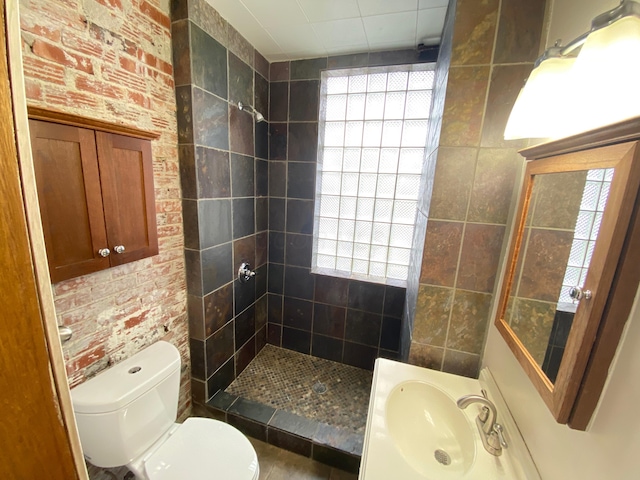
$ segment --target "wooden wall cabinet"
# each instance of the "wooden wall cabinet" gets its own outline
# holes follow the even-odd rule
[[[587,133],[526,149],[520,152],[528,159],[513,239],[511,245],[495,323],[499,331],[557,421],[580,431],[587,428],[605,384],[609,369],[640,283],[640,122],[640,117]],[[563,338],[561,348],[557,340],[561,333]]]
[[[158,253],[152,161],[150,140],[155,136],[129,129],[122,135],[118,127],[65,114],[30,108],[30,134],[40,208],[51,278],[53,283],[144,258]]]

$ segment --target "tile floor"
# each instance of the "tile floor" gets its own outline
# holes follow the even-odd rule
[[[266,405],[359,434],[365,430],[372,377],[373,372],[281,348],[270,345],[266,345],[248,366],[224,392]],[[319,382],[326,387],[326,392],[318,393],[313,389]]]
[[[313,460],[249,437],[257,453],[260,467],[260,480],[356,480],[358,476],[323,464]],[[123,480],[129,471],[124,467],[113,469],[101,469],[89,465],[89,476],[91,480]]]

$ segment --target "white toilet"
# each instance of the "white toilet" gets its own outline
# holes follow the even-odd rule
[[[160,341],[71,390],[72,400],[84,454],[89,462],[100,467],[107,468],[125,465],[141,480],[196,480],[213,479],[236,480],[257,480],[259,475],[259,467],[256,453],[248,439],[235,428],[217,420],[202,418],[189,418],[182,424],[176,424],[180,377],[180,354],[171,343]]]

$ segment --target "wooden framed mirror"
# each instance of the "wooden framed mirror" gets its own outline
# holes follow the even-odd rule
[[[603,334],[603,318],[610,314],[612,297],[620,288],[616,279],[621,276],[638,208],[638,191],[640,184],[640,131],[637,120],[622,137],[618,131],[605,130],[524,150],[527,162],[520,200],[495,322],[498,329],[558,422],[569,424],[574,428],[585,429],[605,381],[599,378],[600,389],[594,402],[590,391],[588,401],[594,407],[583,411],[579,420],[571,424],[571,418],[592,364],[604,360],[594,357],[597,337]],[[628,310],[635,295],[639,275],[634,274],[635,289],[626,288]],[[618,343],[622,327],[606,341]],[[616,348],[610,349],[604,375]]]

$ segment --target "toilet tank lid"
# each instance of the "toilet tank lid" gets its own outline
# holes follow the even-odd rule
[[[75,413],[95,414],[112,412],[122,408],[154,387],[180,367],[180,355],[176,347],[165,341],[160,341],[144,349],[127,359],[102,372],[89,380],[71,389],[72,402]]]

